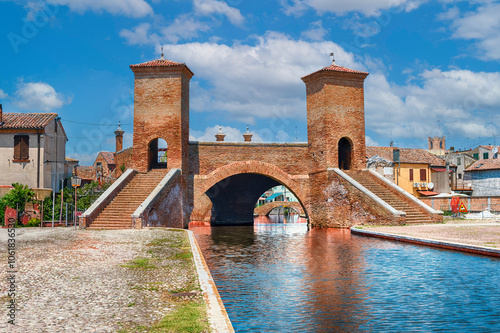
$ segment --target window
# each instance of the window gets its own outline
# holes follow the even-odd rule
[[[484,152],[483,155],[483,159],[488,159],[489,157],[489,153],[488,152]]]
[[[427,170],[425,169],[420,169],[420,181],[427,181]]]
[[[430,145],[430,149],[433,149],[433,143],[431,140]]]
[[[457,165],[461,165],[461,159],[459,156],[457,159]]]
[[[413,173],[413,169],[409,169],[409,180],[412,181],[414,180]]]
[[[14,155],[13,159],[16,160],[28,160],[29,158],[29,136],[27,135],[15,135],[14,138]]]
[[[439,145],[440,145],[440,149],[443,149],[443,142],[441,141]]]
[[[458,175],[458,179],[462,179],[462,174],[458,174],[457,177]]]
[[[474,153],[473,156],[474,159],[479,160],[479,153]]]

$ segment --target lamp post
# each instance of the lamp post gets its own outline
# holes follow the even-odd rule
[[[75,191],[75,201],[74,216],[74,220],[75,230],[76,228],[77,210],[77,187],[80,187],[81,185],[81,178],[77,176],[73,176],[71,180],[72,186],[74,187]]]

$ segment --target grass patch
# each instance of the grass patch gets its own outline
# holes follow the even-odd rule
[[[121,265],[121,267],[137,269],[149,269],[156,268],[155,266],[151,264],[152,259],[150,258],[137,258],[126,264]]]
[[[203,302],[196,300],[181,303],[174,311],[173,311],[167,315],[157,324],[152,327],[148,332],[187,332],[192,333],[205,332],[209,331],[209,324],[206,318],[206,307]]]

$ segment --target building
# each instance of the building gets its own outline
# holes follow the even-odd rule
[[[475,162],[464,171],[464,180],[471,183],[473,196],[500,196],[500,159],[496,158],[494,159],[483,159]]]
[[[96,179],[103,181],[111,181],[115,179],[112,175],[116,168],[115,156],[116,152],[110,152],[102,151],[98,153],[98,154],[94,162],[93,167],[96,171]]]
[[[468,155],[474,158],[475,160],[480,161],[480,160],[494,158],[495,153],[493,153],[493,148],[494,150],[495,146],[487,145],[489,146],[483,145],[481,145],[476,148],[472,150],[468,151]],[[498,149],[497,147],[497,151],[498,153]]]
[[[10,185],[17,182],[27,185],[31,188],[44,188],[59,191],[67,177],[67,168],[65,160],[65,152],[67,137],[59,117],[56,113],[4,113],[0,103],[0,171],[0,185]]]
[[[446,161],[425,150],[421,149],[386,147],[373,147],[367,146],[367,168],[378,172],[410,193],[418,197],[423,196],[435,195],[439,193],[450,193],[455,165],[451,164],[447,165]],[[398,163],[394,151],[399,151],[399,161]]]
[[[472,193],[472,189],[471,182],[464,179],[464,171],[474,163],[477,161],[471,156],[470,151],[453,151],[451,148],[445,155],[439,156],[445,160],[449,165],[456,165],[456,170],[452,185],[452,191],[470,195]]]
[[[429,137],[428,140],[428,149],[427,151],[435,155],[444,155],[446,152],[446,147],[445,136],[441,137]]]

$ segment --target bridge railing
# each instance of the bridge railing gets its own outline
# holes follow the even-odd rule
[[[403,189],[397,185],[393,183],[378,173],[372,170],[368,170],[370,173],[403,195],[410,200],[426,210],[427,211],[432,214],[443,215],[443,211],[434,209]]]
[[[89,226],[90,224],[97,216],[114,198],[130,181],[137,173],[139,171],[132,169],[127,169],[97,200],[82,214],[81,219],[82,223],[81,227],[85,228]]]
[[[403,217],[407,216],[405,212],[396,210],[396,209],[388,204],[383,200],[379,197],[367,189],[362,185],[355,180],[344,172],[338,168],[333,168],[333,171],[350,183],[352,185],[378,204],[394,215]]]

